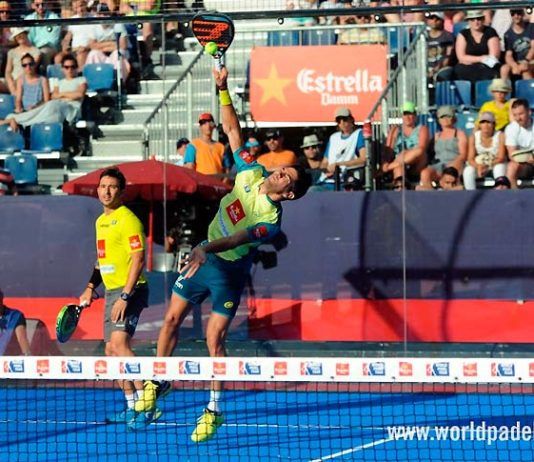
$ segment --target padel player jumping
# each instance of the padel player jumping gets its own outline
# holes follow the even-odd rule
[[[201,304],[206,297],[211,296],[212,312],[207,323],[206,342],[211,357],[222,357],[226,355],[225,341],[229,326],[237,310],[256,249],[260,244],[269,242],[280,230],[282,212],[281,201],[299,199],[305,194],[311,182],[311,176],[300,166],[282,167],[269,174],[243,147],[244,143],[240,125],[227,88],[228,71],[224,68],[213,71],[219,94],[223,127],[233,153],[237,171],[234,189],[222,199],[217,213],[208,229],[208,240],[193,249],[187,263],[176,280],[171,298],[158,339],[157,355],[162,357],[171,356],[177,343],[179,327],[193,306]],[[223,422],[222,405],[222,383],[214,380],[211,385],[210,399],[191,436],[192,440],[197,443],[209,440]],[[156,410],[156,399],[163,396],[170,391],[171,385],[167,382],[146,381],[144,389],[144,397],[136,402],[135,409],[139,412]]]

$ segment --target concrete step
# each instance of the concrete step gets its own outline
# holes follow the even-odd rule
[[[51,188],[51,193],[55,195],[57,187],[64,183],[65,170],[61,168],[40,168],[38,172],[38,178],[39,184],[44,185],[49,185]]]
[[[140,133],[139,139],[129,140],[110,140],[100,139],[92,141],[92,152],[93,156],[89,157],[80,157],[82,163],[86,162],[90,162],[92,158],[99,159],[114,156],[114,158],[127,158],[130,156],[143,156],[143,151],[142,138]]]

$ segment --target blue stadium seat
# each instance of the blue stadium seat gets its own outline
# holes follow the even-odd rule
[[[422,124],[427,126],[429,130],[429,137],[433,137],[436,132],[438,131],[439,127],[437,119],[435,114],[431,112],[432,113],[424,114],[420,114],[418,117],[418,124]]]
[[[30,152],[46,152],[61,151],[63,148],[63,127],[61,123],[39,123],[31,126],[30,143]]]
[[[491,84],[492,80],[483,80],[475,82],[475,107],[480,108],[484,103],[493,99],[489,88]]]
[[[409,28],[405,27],[388,27],[387,30],[387,41],[390,54],[397,54],[401,48],[406,49],[410,42],[410,32]]]
[[[62,65],[60,64],[49,64],[47,67],[46,72],[46,76],[48,79],[53,78],[59,79],[60,80],[64,78],[64,74],[63,72]]]
[[[38,183],[38,162],[36,157],[31,154],[25,153],[16,153],[18,154],[13,154],[7,157],[4,164],[5,168],[8,169],[14,178],[15,184],[20,185],[34,185]]]
[[[326,30],[316,29],[311,28],[304,31],[302,38],[302,45],[335,45],[337,41],[335,31],[330,29]]]
[[[268,46],[296,46],[300,45],[299,31],[274,31],[268,32],[267,43]]]
[[[112,90],[115,83],[115,72],[112,64],[104,63],[100,63],[96,64],[86,64],[83,68],[83,75],[87,80],[88,91],[95,92]]]
[[[468,27],[468,23],[466,21],[462,21],[462,22],[455,23],[453,26],[453,35],[456,39],[457,36],[462,30],[467,28]]]
[[[0,153],[6,153],[11,154],[15,152],[19,152],[23,150],[25,145],[25,140],[21,133],[13,131],[8,125],[2,125],[0,131]]]
[[[515,83],[515,98],[521,98],[526,99],[529,103],[530,108],[534,109],[534,79],[527,80],[517,80]]]
[[[468,108],[472,106],[471,97],[471,81],[455,80],[451,81],[437,82],[436,87],[435,98],[437,106],[447,105],[458,106]]]
[[[468,136],[471,134],[475,126],[475,122],[478,117],[478,112],[474,111],[470,111],[466,112],[458,112],[456,116],[457,118],[457,122],[456,124],[457,128],[463,130],[466,134]]]
[[[0,119],[5,119],[7,115],[13,113],[15,109],[15,100],[13,95],[9,94],[0,94]]]

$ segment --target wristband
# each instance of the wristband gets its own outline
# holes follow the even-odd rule
[[[232,105],[232,101],[228,90],[226,89],[224,90],[220,90],[219,93],[219,99],[221,106],[227,106]]]
[[[93,290],[100,285],[102,281],[102,277],[99,269],[95,268],[94,268],[93,272],[89,281],[87,287],[92,289]],[[89,284],[92,284],[93,287],[90,287]]]

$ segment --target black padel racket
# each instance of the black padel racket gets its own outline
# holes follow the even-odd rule
[[[234,25],[232,19],[226,15],[216,12],[200,12],[191,20],[191,30],[195,37],[208,54],[212,55],[215,59],[217,69],[220,70],[222,66],[222,57],[231,44],[233,40],[235,32]]]
[[[64,343],[69,340],[76,329],[83,309],[89,305],[85,303],[81,305],[71,304],[64,305],[58,314],[56,322],[56,335],[57,339],[60,343]]]

